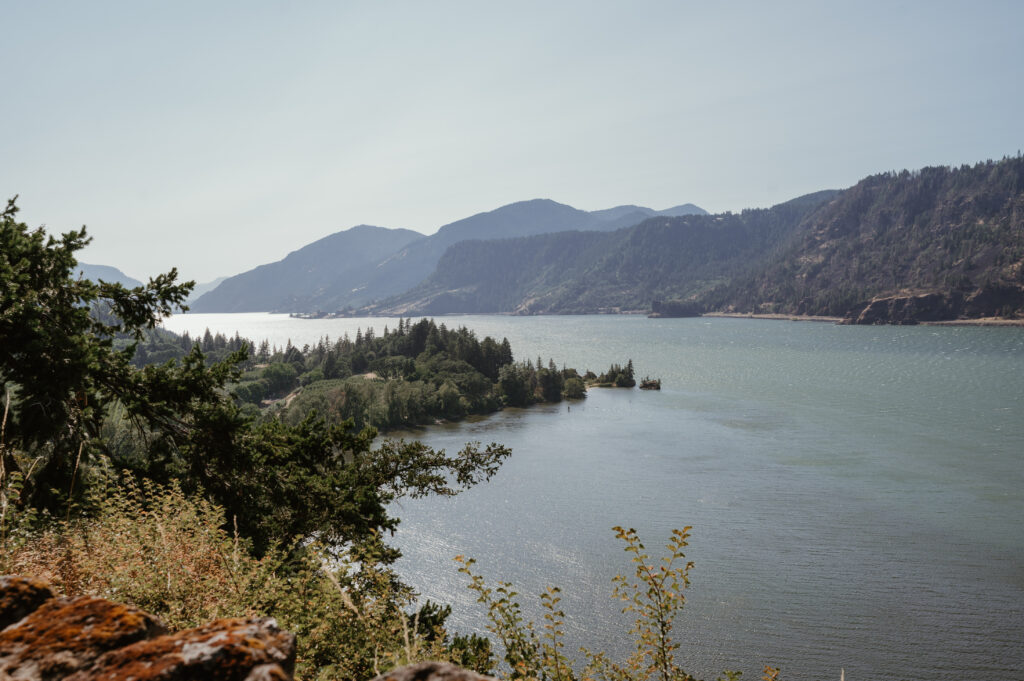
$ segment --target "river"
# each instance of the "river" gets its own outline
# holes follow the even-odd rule
[[[685,609],[676,622],[680,663],[694,675],[712,679],[725,667],[758,679],[764,662],[780,668],[787,680],[847,679],[1024,679],[1024,329],[969,327],[845,327],[822,323],[713,318],[655,320],[629,316],[538,317],[462,316],[442,319],[448,326],[469,326],[481,336],[508,337],[516,356],[598,371],[631,358],[639,374],[662,378],[662,391],[592,389],[587,400],[497,414],[405,434],[453,451],[467,440],[500,441],[514,451],[494,480],[452,499],[403,500],[393,511],[403,520],[394,542],[405,553],[397,568],[425,597],[453,604],[455,629],[481,630],[484,616],[451,558],[458,553],[473,556],[488,581],[514,581],[531,616],[540,617],[534,596],[550,584],[563,588],[570,652],[581,645],[623,653],[628,626],[611,597],[611,576],[631,569],[611,526],[635,527],[655,555],[674,527],[694,526],[686,557],[695,563]],[[294,320],[274,314],[175,315],[164,326],[200,335],[206,329],[299,346],[372,325],[379,332],[397,319]]]

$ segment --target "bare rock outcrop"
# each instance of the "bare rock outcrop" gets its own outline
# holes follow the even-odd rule
[[[295,657],[294,635],[280,630],[272,618],[222,619],[194,629],[168,634],[158,619],[136,608],[93,597],[58,598],[41,582],[10,576],[0,578],[0,639],[0,681],[48,681],[149,680],[290,681]]]
[[[970,292],[956,291],[938,291],[897,294],[877,297],[851,310],[842,323],[849,324],[911,324],[962,319],[975,319],[993,317],[1018,318],[1024,311],[1024,285],[999,283],[988,284]]]
[[[0,630],[20,620],[35,610],[45,602],[56,596],[48,585],[41,581],[10,576],[0,576]]]
[[[216,620],[203,626],[168,634],[159,619],[137,608],[92,597],[57,597],[44,582],[13,576],[0,576],[0,681],[292,681],[295,658],[295,636],[279,628],[274,618],[240,618]],[[376,677],[375,681],[496,681],[448,663],[428,662],[398,668]]]

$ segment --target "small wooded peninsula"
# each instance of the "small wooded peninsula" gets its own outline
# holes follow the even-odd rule
[[[558,367],[553,359],[515,361],[508,339],[478,338],[468,327],[451,328],[427,318],[416,321],[401,319],[395,329],[358,328],[355,337],[325,338],[304,347],[273,347],[265,340],[257,346],[245,339],[206,332],[201,338],[157,332],[137,348],[134,361],[139,366],[184,356],[195,345],[211,362],[224,360],[236,353],[246,355],[237,362],[241,372],[227,387],[242,408],[254,416],[273,417],[295,425],[314,412],[332,424],[351,420],[355,428],[371,427],[381,430],[424,425],[502,409],[586,398],[586,385],[606,383],[629,388],[635,384],[631,359],[625,369],[614,363],[610,374],[579,373],[575,368]]]

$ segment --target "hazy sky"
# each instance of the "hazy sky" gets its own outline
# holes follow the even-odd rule
[[[185,277],[205,281],[274,260],[320,237],[362,223],[432,232],[448,222],[519,200],[547,197],[588,211],[631,202],[661,209],[690,201],[714,212],[769,205],[821,188],[846,187],[877,171],[1001,158],[1024,147],[1024,2],[706,2],[442,2],[146,2],[40,2],[1,2],[0,192],[4,198],[20,194],[21,220],[57,233],[86,224],[95,240],[81,258],[144,278],[178,265]]]

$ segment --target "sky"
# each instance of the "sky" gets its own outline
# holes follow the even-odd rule
[[[876,172],[997,159],[1024,149],[1024,2],[863,1],[859,2],[625,2],[335,1],[155,2],[20,2],[0,0],[4,47],[0,56],[0,195],[19,196],[20,220],[55,234],[86,225],[93,240],[79,259],[114,266],[140,280],[177,267],[184,278],[204,282],[271,262],[323,236],[363,223],[432,233],[444,224],[516,201],[546,197],[587,211],[634,203],[658,209],[691,202],[713,212],[768,206],[818,189],[847,187]]]

